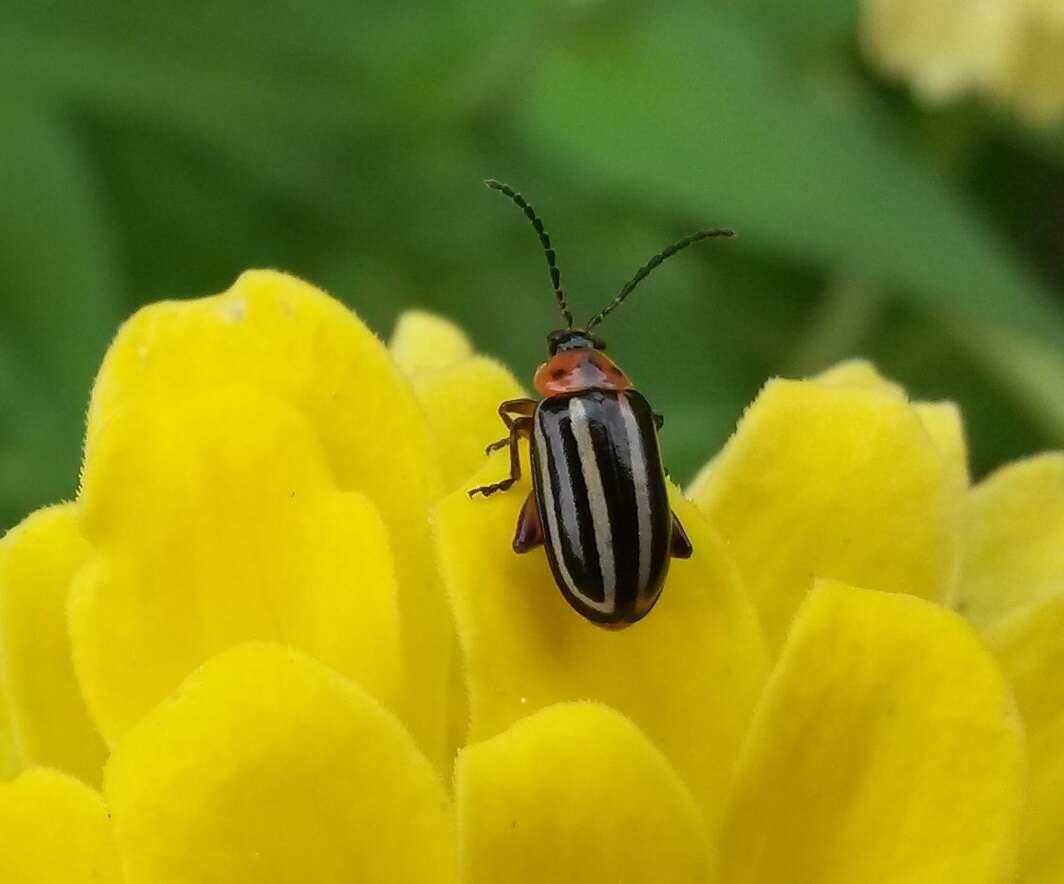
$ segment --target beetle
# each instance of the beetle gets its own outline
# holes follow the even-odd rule
[[[469,496],[507,491],[521,476],[519,440],[529,438],[533,489],[522,505],[513,541],[514,552],[523,553],[544,545],[552,574],[564,598],[580,614],[601,627],[620,629],[646,617],[660,596],[671,557],[690,558],[694,549],[670,505],[658,439],[663,420],[633,386],[621,368],[604,353],[606,343],[591,331],[656,267],[680,250],[703,238],[735,235],[729,228],[702,229],[677,241],[650,259],[605,307],[581,327],[575,327],[562,288],[554,250],[542,222],[525,198],[508,185],[490,178],[483,183],[510,198],[528,217],[543,246],[554,293],[567,326],[547,334],[548,360],[538,367],[532,383],[543,398],[505,400],[497,410],[508,432],[505,437],[487,446],[486,453],[509,447],[510,475],[499,482],[469,490]]]

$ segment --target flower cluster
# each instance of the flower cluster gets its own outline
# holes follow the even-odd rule
[[[523,492],[471,500],[465,490],[503,474],[505,454],[484,458],[483,445],[500,435],[495,405],[522,392],[505,368],[473,353],[462,332],[433,316],[407,314],[388,349],[341,304],[283,273],[256,271],[218,297],[148,306],[125,324],[106,356],[91,398],[81,488],[76,502],[35,512],[0,542],[0,774],[0,881],[157,884],[367,881],[489,884],[531,882],[948,882],[1061,881],[1064,857],[1064,455],[1044,455],[1011,466],[970,488],[961,418],[950,403],[915,403],[865,363],[846,363],[810,381],[771,380],[743,417],[732,439],[674,504],[696,553],[673,564],[663,598],[649,618],[624,632],[604,632],[573,614],[554,587],[543,555],[514,556],[509,544]]]
[[[1045,124],[1064,118],[1064,5],[1057,0],[905,0],[865,0],[862,30],[867,53],[886,73],[909,80],[919,95],[929,102],[939,102],[969,93],[979,94],[1007,104],[1032,123]]]

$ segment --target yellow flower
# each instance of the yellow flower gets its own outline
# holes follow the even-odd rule
[[[865,0],[861,34],[868,55],[886,74],[908,80],[921,98],[935,104],[967,94],[977,94],[1003,101],[1032,123],[1047,124],[1064,115],[1064,4],[1054,0]]]
[[[1016,0],[944,0],[932,3],[921,3],[916,0],[865,0],[862,22],[862,35],[867,52],[886,73],[908,79],[921,98],[929,102],[940,102],[983,89],[1000,76],[1006,65],[1010,32],[1018,5]]]
[[[81,491],[76,502],[36,512],[0,542],[0,766],[0,881],[183,884],[203,882],[671,882],[1005,882],[1052,882],[1064,875],[1064,695],[1064,457],[1049,455],[1014,465],[969,490],[961,419],[952,405],[913,403],[864,363],[847,363],[812,381],[771,381],[688,493],[672,497],[697,553],[673,564],[663,599],[648,619],[620,633],[602,631],[576,616],[554,587],[543,555],[513,555],[509,540],[526,488],[472,501],[464,490],[501,474],[506,455],[483,459],[483,445],[500,435],[494,406],[521,391],[506,369],[476,354],[454,326],[421,313],[403,317],[389,351],[347,310],[310,286],[276,272],[250,272],[217,298],[147,307],[125,324],[106,357],[91,397]]]
[[[1013,106],[1030,121],[1037,124],[1049,124],[1064,117],[1064,4],[1057,0],[1022,0],[1013,35],[1007,66],[1002,76],[990,89],[994,95]]]

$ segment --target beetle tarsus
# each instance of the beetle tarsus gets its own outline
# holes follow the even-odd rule
[[[491,485],[478,487],[467,491],[470,497],[474,496],[479,493],[486,497],[500,491],[507,491],[516,482],[516,478],[509,478]]]

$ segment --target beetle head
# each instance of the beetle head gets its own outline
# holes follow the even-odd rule
[[[582,329],[574,329],[570,328],[553,331],[547,336],[549,354],[553,356],[558,353],[572,350],[587,349],[604,350],[606,345],[603,339]]]

